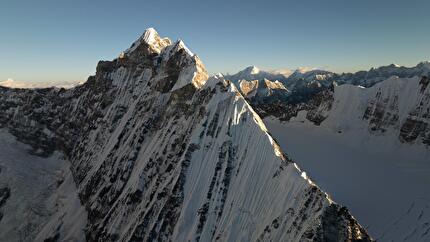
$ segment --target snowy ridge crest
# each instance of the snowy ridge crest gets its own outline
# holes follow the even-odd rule
[[[226,83],[230,82],[230,91],[236,93],[236,96],[240,96],[246,104],[250,112],[252,113],[255,123],[260,127],[261,131],[265,133],[273,148],[274,153],[282,160],[285,161],[292,162],[288,157],[281,149],[279,145],[271,135],[263,121],[258,114],[257,114],[249,103],[233,82],[223,79],[223,77],[216,77],[217,81]],[[293,164],[296,170],[300,173],[301,177],[307,181],[310,185],[320,189],[320,187],[312,181],[310,177],[299,167],[297,163],[294,162]],[[328,200],[330,204],[335,203],[330,197],[329,193],[323,192]],[[240,83],[247,82],[246,80],[242,80]],[[267,83],[269,80],[265,79],[263,80]],[[278,80],[274,82],[278,85]],[[283,86],[281,87],[286,89]]]

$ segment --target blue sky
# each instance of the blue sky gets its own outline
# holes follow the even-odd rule
[[[63,81],[84,80],[95,71],[98,60],[115,58],[149,27],[154,27],[163,36],[173,39],[181,38],[193,52],[200,56],[210,73],[223,72],[235,72],[249,65],[256,65],[263,68],[294,68],[302,66],[317,67],[339,72],[359,70],[392,63],[411,66],[421,61],[430,59],[429,0],[405,1],[370,0],[350,1],[341,0],[263,1],[223,1],[136,1],[132,0],[114,1],[76,0],[72,1],[22,0],[0,0],[0,81],[9,78],[22,81]]]

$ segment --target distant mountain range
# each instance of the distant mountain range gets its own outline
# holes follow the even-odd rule
[[[288,71],[284,70],[282,75],[279,71],[270,71],[262,70],[255,66],[251,66],[233,75],[225,75],[225,78],[237,83],[241,80],[261,80],[266,79],[272,81],[277,80],[284,84],[285,87],[292,91],[295,89],[312,85],[317,86],[330,86],[334,81],[338,84],[346,84],[359,85],[365,87],[369,87],[392,76],[396,76],[402,78],[408,78],[416,76],[427,76],[430,72],[430,62],[424,61],[413,67],[406,67],[393,64],[370,69],[369,71],[360,71],[353,73],[341,73],[341,74],[323,70],[307,68],[300,68],[294,71]]]
[[[76,81],[43,81],[39,82],[29,81],[17,81],[12,79],[8,79],[4,81],[0,81],[0,86],[12,88],[48,88],[52,87],[65,88],[70,88],[74,87],[83,83],[84,82]]]

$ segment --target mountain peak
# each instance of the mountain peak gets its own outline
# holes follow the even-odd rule
[[[139,39],[134,42],[130,48],[125,51],[125,55],[131,53],[136,50],[137,48],[143,44],[149,46],[149,49],[156,53],[160,53],[162,49],[172,44],[172,41],[168,38],[161,38],[157,31],[153,28],[149,28],[144,31],[144,32]]]
[[[254,65],[250,66],[249,66],[242,71],[247,74],[254,75],[260,73],[260,69],[257,66]]]
[[[175,45],[178,50],[180,49],[184,49],[188,55],[189,54],[190,56],[194,56],[194,53],[191,51],[189,49],[185,44],[182,39],[178,39],[175,43]]]
[[[147,43],[151,43],[155,41],[156,37],[159,37],[159,35],[157,31],[153,28],[149,28],[145,30],[143,34],[143,38]]]
[[[249,66],[245,68],[237,73],[236,74],[242,73],[240,74],[244,75],[255,75],[260,73],[260,69],[256,66],[254,65],[250,65],[252,66]]]
[[[303,74],[310,71],[314,70],[314,68],[308,67],[299,67],[294,71],[297,73]]]
[[[190,84],[197,89],[201,88],[205,83],[208,78],[207,72],[201,60],[189,50],[181,39],[173,42],[168,38],[164,38],[160,37],[156,30],[152,28],[148,28],[126,51],[120,54],[119,58],[112,61],[100,61],[97,67],[97,73],[103,73],[106,75],[114,75],[111,73],[116,71],[127,72],[133,72],[137,69],[140,72],[134,75],[145,77],[145,81],[150,78],[154,79],[150,85],[154,85],[154,89],[163,93],[179,89]],[[118,77],[114,83],[115,84],[127,85],[127,81],[123,84]],[[102,77],[98,79],[103,83]],[[157,79],[153,77],[157,75]]]

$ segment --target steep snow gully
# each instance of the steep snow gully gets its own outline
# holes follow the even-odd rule
[[[333,241],[371,241],[372,239],[345,208],[335,203],[311,181],[281,149],[268,132],[264,124],[232,83],[219,76],[209,78],[200,59],[189,50],[182,41],[173,42],[166,38],[161,38],[154,29],[148,29],[132,46],[113,61],[100,61],[95,75],[88,78],[87,82],[72,89],[18,89],[0,88],[0,124],[2,136],[21,147],[13,152],[27,152],[19,162],[8,162],[8,156],[0,156],[3,173],[10,175],[9,169],[29,168],[30,160],[41,159],[41,168],[51,175],[35,185],[32,179],[2,180],[0,190],[0,209],[3,217],[0,221],[0,240],[16,241],[20,240],[59,241],[70,239],[94,241]],[[43,218],[35,219],[30,228],[16,231],[10,219],[17,211],[10,210],[22,194],[35,194],[48,193],[37,206],[50,205]],[[23,228],[29,223],[24,216],[16,216],[14,223],[21,223]],[[29,205],[35,201],[31,199],[22,199],[20,207]],[[76,204],[76,199],[64,199],[64,196],[77,196],[82,205]],[[55,174],[60,169],[64,178],[58,178]]]

